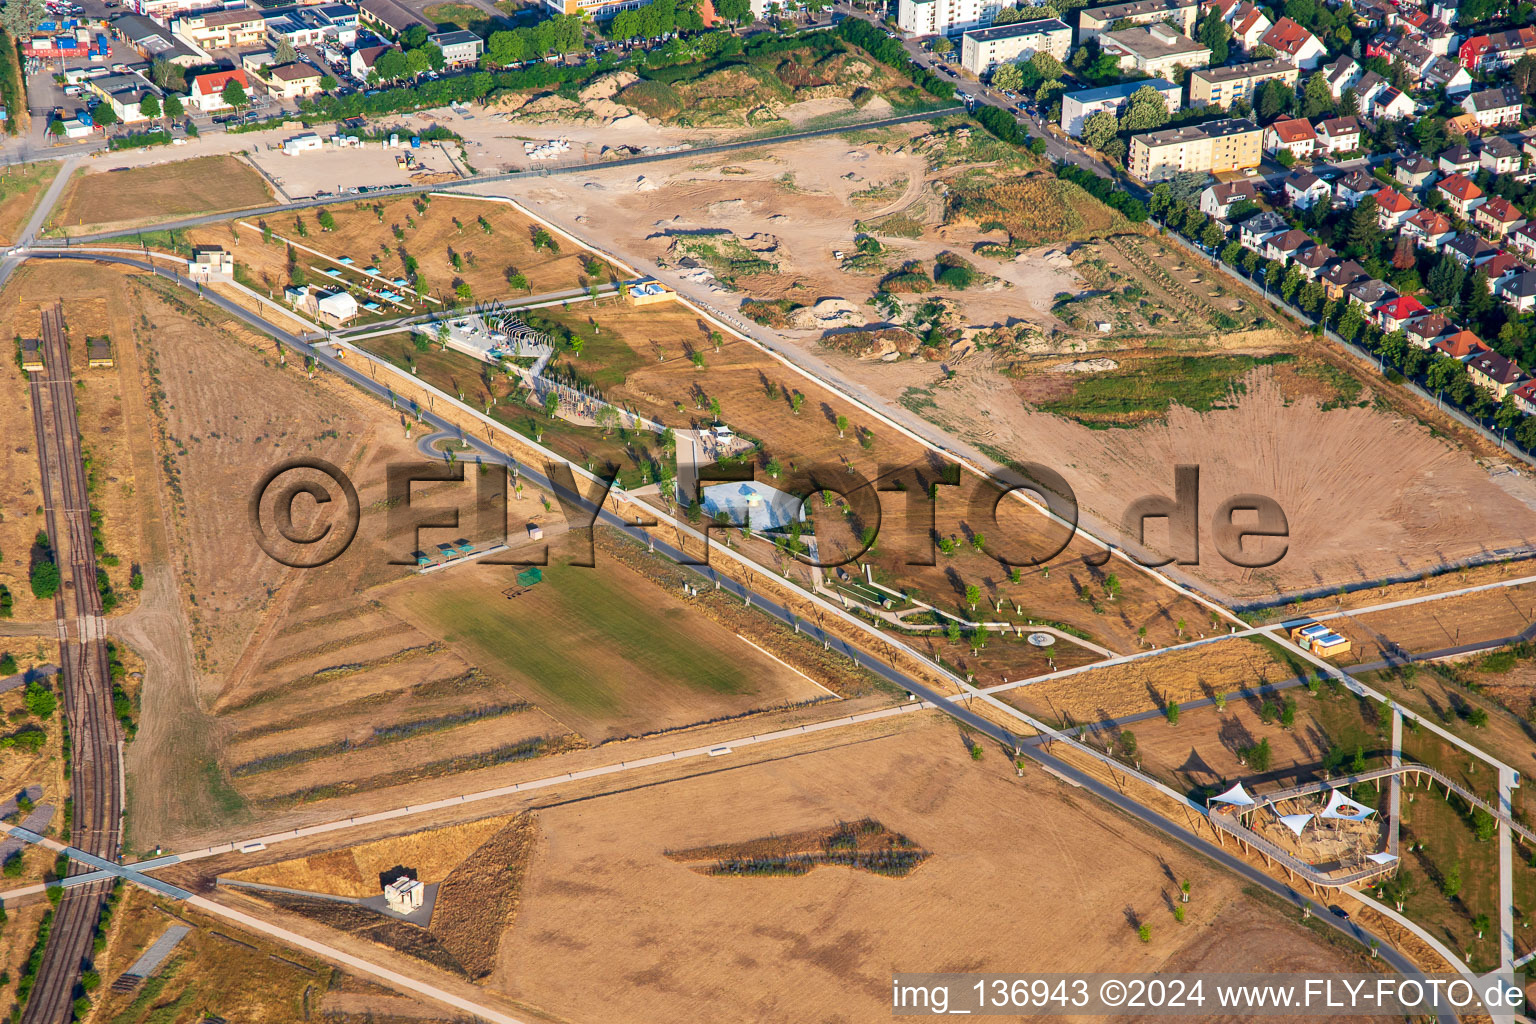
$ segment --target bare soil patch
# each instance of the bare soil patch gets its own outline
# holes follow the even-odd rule
[[[209,156],[125,169],[111,168],[80,171],[64,191],[49,222],[51,231],[75,233],[125,228],[165,219],[258,206],[271,201],[272,192],[260,175],[236,156]]]
[[[1025,960],[1040,970],[1161,970],[1168,963],[1193,963],[1210,970],[1227,961],[1226,933],[1263,936],[1263,943],[1242,946],[1246,970],[1336,966],[1338,953],[1298,925],[1249,906],[1234,881],[1036,773],[1019,780],[1006,759],[992,752],[974,763],[948,720],[928,720],[893,737],[854,743],[540,811],[542,840],[529,873],[517,921],[489,985],[510,997],[564,1016],[616,1014],[633,1021],[668,1020],[714,998],[725,1020],[801,1019],[833,1012],[854,1020],[889,1013],[889,965],[917,959],[935,970],[984,970]],[[818,870],[792,877],[705,876],[666,857],[666,851],[740,841],[744,813],[751,813],[751,834],[794,834],[869,815],[920,843],[932,856],[907,878],[889,878],[860,871]],[[1187,878],[1198,895],[1185,925],[1174,924],[1169,908],[1179,880]],[[962,948],[935,949],[931,936],[966,927],[972,938]],[[596,969],[620,983],[600,995],[577,979]],[[683,949],[730,948],[727,957],[683,957]],[[1151,924],[1151,945],[1135,942],[1135,927]],[[782,985],[784,963],[795,964],[797,985]],[[1087,872],[1097,879],[1089,889],[1079,883]]]

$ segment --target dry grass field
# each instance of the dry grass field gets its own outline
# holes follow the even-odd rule
[[[535,224],[502,202],[440,195],[340,202],[294,215],[281,215],[241,225],[239,220],[191,229],[185,235],[192,244],[219,244],[231,249],[260,290],[281,290],[290,279],[285,239],[337,259],[349,257],[356,267],[377,266],[384,276],[411,279],[404,257],[413,258],[430,294],[452,298],[459,283],[469,284],[475,299],[515,301],[529,295],[585,288],[590,283],[606,284],[617,277],[617,270],[600,261],[588,266],[589,255],[575,246],[554,241],[558,251],[533,245]],[[333,263],[299,252],[300,263],[311,282],[324,282],[323,269],[341,269]],[[322,209],[334,219],[334,229],[324,231],[317,220]],[[519,274],[526,279],[528,289],[514,289],[510,279]],[[275,236],[270,244],[263,243],[263,225]],[[306,234],[300,235],[295,222],[303,223]]]
[[[1235,881],[1036,772],[1017,779],[1007,759],[992,751],[973,763],[950,721],[929,718],[893,736],[853,743],[538,811],[540,837],[514,927],[504,942],[491,987],[522,1003],[568,1018],[617,1017],[636,1022],[680,1019],[706,1004],[720,1020],[875,1019],[888,1013],[891,970],[980,971],[1026,962],[1035,970],[1266,970],[1337,969],[1341,952],[1240,894]],[[667,857],[668,852],[829,827],[869,817],[906,836],[932,855],[905,878],[827,866],[799,876],[729,877],[706,875]],[[1185,925],[1174,923],[1168,900],[1186,877],[1198,894]],[[1134,930],[1143,921],[1151,926],[1151,944],[1137,943]],[[597,990],[583,980],[599,972],[613,983]],[[966,942],[935,945],[933,936],[963,934]],[[794,967],[795,985],[784,985],[784,964]]]
[[[122,1024],[168,1024],[219,1017],[230,1020],[252,1019],[275,1024],[294,1024],[311,1019],[339,972],[323,961],[249,932],[235,930],[225,923],[168,900],[159,899],[133,887],[125,887],[115,910],[107,948],[93,961],[103,985],[93,993],[94,1019]],[[191,927],[158,974],[128,993],[112,992],[110,985],[169,927],[179,925]]]
[[[1005,691],[1002,698],[1028,712],[1066,723],[1088,723],[1165,709],[1169,702],[1185,703],[1293,678],[1297,672],[1262,644],[1243,638],[1230,638],[1194,648],[1122,664],[1098,668]]]
[[[477,981],[494,971],[498,947],[517,910],[525,873],[539,834],[532,814],[487,818],[463,825],[435,829],[233,873],[235,879],[323,893],[361,897],[378,895],[383,884],[404,872],[427,885],[440,884],[430,921],[425,927],[393,921],[373,910],[286,893],[258,893],[231,887],[228,892],[261,901],[364,940],[395,950],[438,968]]]
[[[0,405],[0,429],[8,440],[0,457],[0,588],[0,600],[8,593],[11,601],[11,618],[24,622],[52,621],[54,612],[52,601],[36,601],[30,589],[29,580],[33,543],[37,533],[45,528],[42,510],[42,489],[30,391],[26,377],[11,360],[0,371],[5,399]],[[34,319],[28,337],[37,337],[39,325]],[[16,277],[24,277],[26,268]]]
[[[48,223],[50,234],[77,234],[87,231],[126,229],[160,220],[260,206],[272,200],[271,190],[257,172],[235,156],[209,156],[127,169],[81,170],[66,187]]]
[[[394,589],[385,600],[389,607],[431,634],[439,636],[474,663],[501,674],[550,716],[593,743],[827,696],[823,690],[736,637],[720,624],[692,611],[682,599],[659,592],[654,585],[622,564],[606,560],[593,569],[551,563],[541,584],[510,600],[501,595],[509,580],[490,573],[442,573],[408,589]]]
[[[37,163],[6,166],[0,174],[0,244],[13,244],[60,169],[60,164],[55,161],[42,161]]]

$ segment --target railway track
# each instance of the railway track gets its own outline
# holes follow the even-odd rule
[[[31,372],[29,382],[42,479],[46,529],[60,568],[61,583],[54,600],[60,651],[62,701],[71,736],[72,846],[115,862],[120,859],[121,773],[118,727],[112,708],[112,690],[89,509],[88,490],[62,307],[57,305],[43,312],[41,330],[44,370]],[[94,934],[109,885],[102,881],[67,890],[57,908],[40,970],[22,1017],[23,1024],[61,1024],[71,1019],[76,988],[91,954]],[[69,874],[82,870],[71,862]]]

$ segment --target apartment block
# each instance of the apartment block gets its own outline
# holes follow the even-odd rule
[[[1080,10],[1077,43],[1081,44],[1108,31],[1110,26],[1122,21],[1140,25],[1169,22],[1185,35],[1191,34],[1199,15],[1199,4],[1194,0],[1133,0],[1127,2]]]
[[[1071,28],[1059,19],[1045,19],[966,31],[962,37],[961,65],[978,76],[986,74],[999,64],[1027,59],[1037,52],[1044,51],[1065,62],[1073,39]]]
[[[898,0],[897,25],[902,32],[918,36],[941,35],[958,35],[970,30],[987,27],[993,22],[1003,5],[1002,0]]]
[[[1262,156],[1262,131],[1253,121],[1246,119],[1225,119],[1197,125],[1137,135],[1131,138],[1129,165],[1132,174],[1144,182],[1164,180],[1184,171],[1211,173],[1256,168]]]
[[[1293,89],[1297,86],[1300,72],[1298,68],[1288,62],[1277,59],[1269,59],[1230,66],[1194,71],[1189,77],[1189,106],[1197,107],[1214,105],[1228,108],[1240,100],[1251,104],[1259,87],[1267,81],[1276,80]]]

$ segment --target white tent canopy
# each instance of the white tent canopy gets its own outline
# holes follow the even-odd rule
[[[1241,783],[1237,783],[1227,791],[1211,798],[1212,802],[1241,806],[1252,806],[1255,802],[1245,791]]]
[[[1378,864],[1386,864],[1394,862],[1398,860],[1397,855],[1387,852],[1379,852],[1367,856],[1367,859]]]
[[[1299,838],[1307,824],[1313,819],[1314,814],[1296,814],[1281,816],[1279,820]]]
[[[1344,796],[1340,790],[1334,788],[1331,792],[1329,801],[1325,809],[1318,816],[1322,818],[1356,821],[1363,821],[1376,812],[1355,802]]]

